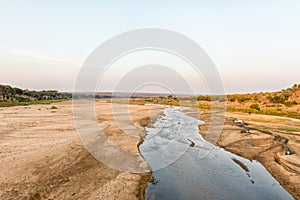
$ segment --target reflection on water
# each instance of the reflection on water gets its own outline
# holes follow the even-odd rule
[[[150,165],[157,184],[148,183],[146,191],[146,199],[153,199],[213,199],[285,199],[283,200],[293,199],[291,195],[282,188],[279,184],[258,161],[250,161],[214,146],[204,140],[199,133],[198,124],[202,122],[186,115],[180,112],[180,107],[175,108],[166,108],[162,117],[157,120],[153,126],[147,128],[147,135],[144,143],[140,146],[140,150],[145,159]],[[195,147],[190,147],[191,141],[194,142]]]

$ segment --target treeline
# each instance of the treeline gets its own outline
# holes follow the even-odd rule
[[[29,90],[25,89],[25,90],[18,88],[12,87],[8,85],[0,85],[0,103],[4,105],[6,103],[7,103],[30,102],[56,100],[60,100],[71,99],[73,94],[69,93],[61,93],[55,90],[47,90],[39,91]]]
[[[109,99],[116,98],[120,98],[123,96],[114,95],[111,93],[97,93],[81,92],[76,92],[78,93],[73,93],[72,98],[75,99]],[[126,97],[125,95],[124,97]]]

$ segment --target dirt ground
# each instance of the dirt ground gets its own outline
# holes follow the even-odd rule
[[[51,105],[33,105],[25,107],[21,106],[5,108],[0,108],[0,171],[0,199],[143,199],[143,183],[148,174],[132,174],[112,169],[103,164],[90,155],[81,142],[75,128],[72,112],[72,101],[53,104],[58,108],[56,109],[51,109]],[[98,102],[96,106],[99,121],[105,124],[105,133],[111,141],[121,148],[127,151],[138,152],[139,138],[126,135],[113,121],[109,103],[100,103]],[[160,112],[159,108],[151,108],[152,112],[148,112],[150,108],[145,106],[130,105],[130,115],[136,129],[142,137],[144,133],[143,126],[151,122]],[[115,113],[115,115],[124,115],[124,113]],[[122,139],[116,140],[117,137],[121,137]]]
[[[263,164],[266,168],[295,199],[300,199],[300,124],[300,120],[290,118],[265,115],[251,114],[227,112],[225,123],[223,130],[216,144],[216,145],[243,157],[253,160],[257,160]],[[199,116],[199,119],[207,123],[199,125],[200,133],[206,138],[208,129],[210,122],[210,114],[208,110],[205,113]],[[245,128],[240,127],[232,122],[236,119],[240,119],[248,124],[249,133],[245,132]],[[293,155],[285,155],[286,150],[290,150]]]

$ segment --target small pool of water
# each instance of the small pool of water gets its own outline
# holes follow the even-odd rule
[[[293,198],[268,172],[259,162],[254,161],[250,161],[212,145],[204,140],[199,133],[198,124],[202,122],[181,112],[183,108],[177,107],[164,109],[164,115],[157,120],[152,126],[146,128],[147,134],[144,143],[140,146],[140,150],[145,159],[151,167],[155,183],[149,183],[146,192],[146,199],[168,199],[172,200],[181,199],[187,200],[192,199],[262,199],[282,199],[287,200]],[[191,141],[196,145],[190,148]]]

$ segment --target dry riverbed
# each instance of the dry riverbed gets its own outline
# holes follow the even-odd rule
[[[52,105],[41,105],[21,106],[5,108],[0,108],[0,157],[1,161],[0,166],[0,199],[142,199],[145,185],[146,179],[149,174],[135,174],[123,172],[108,167],[92,157],[82,144],[77,134],[74,123],[72,112],[72,101],[53,104],[58,108],[56,109],[51,108]],[[109,103],[97,103],[96,108],[99,122],[106,124],[105,133],[111,141],[124,150],[131,152],[138,152],[138,146],[140,138],[130,136],[123,132],[114,121]],[[151,122],[160,112],[160,108],[151,108],[151,113],[148,106],[129,105],[129,112],[132,120],[137,131],[144,135],[144,126]],[[114,113],[117,115],[122,115],[127,113]]]
[[[95,159],[89,153],[82,144],[77,134],[73,119],[71,102],[55,103],[56,109],[51,109],[52,105],[37,105],[0,108],[0,171],[0,199],[142,199],[145,186],[149,174],[135,174],[123,172],[108,167]],[[266,168],[282,185],[288,191],[297,199],[300,199],[300,158],[300,120],[273,116],[237,113],[227,113],[225,124],[217,145],[248,159],[260,161]],[[120,148],[137,154],[140,138],[127,135],[114,121],[110,104],[97,102],[96,107],[99,122],[104,126],[105,133],[110,141]],[[129,113],[137,131],[142,137],[145,133],[143,127],[155,120],[161,110],[157,107],[150,107],[135,105],[129,105]],[[201,133],[205,138],[210,120],[210,115],[208,111],[198,117],[207,123],[200,125]],[[244,129],[233,124],[233,119],[241,119],[249,124],[250,133],[240,133]],[[291,151],[293,155],[284,155],[287,148]],[[114,115],[123,115],[128,113],[118,112]],[[118,121],[122,124],[126,122]]]

